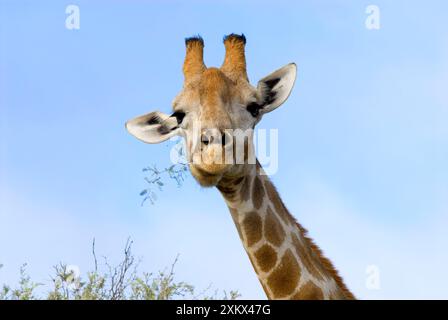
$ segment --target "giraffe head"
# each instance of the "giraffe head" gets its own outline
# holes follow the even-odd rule
[[[159,143],[177,135],[184,136],[186,144],[186,152],[191,173],[202,186],[215,186],[224,176],[237,174],[243,170],[249,161],[249,155],[253,150],[252,131],[263,116],[283,104],[290,94],[296,78],[296,66],[293,62],[277,70],[260,80],[255,88],[249,83],[246,70],[245,49],[246,39],[244,35],[232,34],[224,37],[225,53],[224,62],[220,68],[206,67],[203,60],[204,41],[201,37],[186,38],[186,54],[183,67],[184,79],[183,88],[173,101],[173,113],[169,115],[156,111],[140,116],[127,122],[125,127],[132,135],[146,143]]]

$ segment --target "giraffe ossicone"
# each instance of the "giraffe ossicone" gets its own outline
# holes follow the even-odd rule
[[[247,76],[245,52],[246,39],[244,35],[231,34],[224,37],[225,53],[224,62],[220,68],[206,67],[203,60],[204,40],[199,36],[186,39],[186,54],[183,67],[184,81],[183,88],[173,101],[173,113],[169,115],[156,111],[135,118],[126,123],[127,130],[138,139],[148,143],[159,143],[177,135],[185,138],[186,154],[192,176],[204,187],[215,187],[220,191],[229,209],[241,240],[268,299],[354,299],[353,295],[347,288],[333,265],[307,235],[306,231],[287,210],[275,188],[257,160],[253,157],[253,130],[262,117],[284,103],[290,95],[295,82],[297,69],[293,62],[260,79],[256,87],[250,84]]]

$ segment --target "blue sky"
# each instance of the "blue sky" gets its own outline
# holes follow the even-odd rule
[[[448,222],[448,89],[448,28],[444,22],[448,6],[445,1],[244,1],[191,1],[187,4],[177,1],[0,1],[0,260],[5,266],[0,272],[0,282],[15,282],[20,264],[28,261],[30,274],[38,281],[48,280],[52,265],[60,261],[79,266],[83,272],[92,267],[90,243],[96,237],[98,252],[117,260],[128,235],[134,240],[134,253],[143,258],[142,269],[155,271],[170,264],[179,252],[178,278],[204,288],[210,283],[221,289],[239,289],[245,298],[264,298],[263,293],[237,235],[226,206],[216,190],[202,189],[189,176],[181,189],[170,184],[161,194],[155,205],[140,205],[139,191],[145,186],[141,169],[150,164],[169,165],[169,144],[145,145],[126,133],[123,123],[134,116],[154,110],[169,111],[171,102],[181,87],[185,37],[199,33],[205,40],[205,61],[207,65],[220,65],[224,55],[222,36],[233,32],[246,34],[249,77],[252,83],[289,62],[298,63],[298,77],[293,93],[284,105],[264,118],[259,127],[279,129],[279,170],[272,178],[289,209],[333,261],[354,293],[361,298],[447,298],[444,267],[448,262],[446,226]],[[376,4],[381,10],[381,29],[372,31],[365,28],[366,6]],[[81,23],[79,30],[66,30],[65,9],[70,3],[80,7]],[[381,289],[366,289],[366,267],[375,264],[380,270]]]

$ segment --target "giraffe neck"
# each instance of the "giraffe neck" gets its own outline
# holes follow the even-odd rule
[[[267,176],[263,174],[262,168],[257,161],[257,165],[249,165],[242,175],[231,177],[224,177],[217,186],[228,206],[242,242],[262,286],[269,299],[354,299],[354,297],[346,287],[330,261],[323,256],[320,250],[307,236],[307,231],[295,221],[282,202],[277,191]]]

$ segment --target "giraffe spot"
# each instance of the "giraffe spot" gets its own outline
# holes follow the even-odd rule
[[[244,180],[243,184],[241,188],[241,199],[242,201],[246,201],[248,200],[250,196],[251,184],[251,178],[250,176],[246,176]]]
[[[253,245],[259,241],[261,239],[262,235],[262,221],[260,217],[257,213],[252,211],[252,212],[247,213],[242,223],[246,240],[246,242],[249,247]]]
[[[254,179],[253,190],[252,189],[253,203],[255,208],[258,209],[262,206],[263,200],[265,195],[265,191],[264,190],[263,185],[260,180],[260,178],[256,176]]]
[[[272,269],[275,265],[277,261],[277,254],[273,248],[269,245],[265,244],[254,253],[254,256],[260,269],[264,272],[266,272]]]
[[[318,280],[324,280],[323,275],[325,273],[319,259],[316,254],[311,251],[311,248],[304,246],[297,236],[298,235],[292,234],[292,239],[295,250],[302,263],[311,275]]]
[[[312,282],[308,281],[305,285],[302,286],[299,290],[291,299],[294,300],[323,300],[324,298],[323,291]]]
[[[291,251],[288,249],[283,256],[279,265],[276,269],[274,269],[267,279],[267,286],[271,289],[273,296],[272,298],[283,298],[293,293],[298,284],[300,279],[301,273],[300,267]]]
[[[286,225],[290,225],[290,223],[291,217],[279,196],[279,195],[272,183],[268,180],[266,179],[264,184],[270,200],[274,207],[275,211],[280,217],[284,222]]]
[[[268,207],[267,214],[265,219],[264,230],[264,234],[266,239],[275,246],[279,247],[282,243],[285,237],[285,232],[277,217],[270,207]]]
[[[254,256],[250,254],[246,251],[248,253],[249,259],[253,268],[258,276],[259,272],[260,274],[260,270],[259,270],[257,265],[255,263],[255,258]]]
[[[254,262],[255,257],[254,256],[249,254],[249,259],[253,268],[258,275],[260,272],[257,265]],[[261,284],[262,288],[265,293],[267,297],[270,297],[270,292],[266,283],[260,279],[259,283]]]

